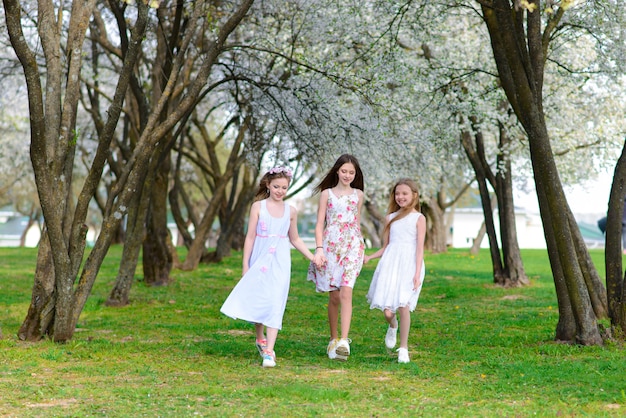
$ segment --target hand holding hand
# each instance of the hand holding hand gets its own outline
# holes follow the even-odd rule
[[[319,268],[320,268],[326,264],[327,260],[322,251],[316,251],[314,257],[314,263],[318,269]]]

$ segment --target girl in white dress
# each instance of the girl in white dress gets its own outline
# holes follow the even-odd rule
[[[398,363],[409,363],[408,346],[408,336],[410,328],[410,314],[415,309],[421,290],[425,273],[424,257],[424,246],[426,223],[425,218],[419,211],[419,193],[416,185],[411,179],[400,179],[392,189],[383,234],[383,247],[371,255],[364,258],[365,263],[372,259],[382,257],[376,268],[367,296],[370,307],[382,310],[389,325],[385,339],[386,347],[392,350],[395,346],[398,327],[398,315],[400,331],[400,346],[398,350]]]
[[[282,327],[282,321],[286,305],[289,288],[291,272],[290,243],[307,258],[313,262],[314,256],[299,236],[297,229],[297,209],[282,201],[288,189],[292,174],[291,169],[284,167],[275,167],[268,171],[261,179],[255,202],[251,206],[247,232],[243,250],[243,276],[232,291],[221,308],[222,313],[235,319],[242,319],[255,324],[256,338],[256,346],[263,359],[262,367],[273,367],[277,364],[274,348],[278,332]]]

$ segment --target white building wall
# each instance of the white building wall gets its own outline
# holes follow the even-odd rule
[[[450,244],[455,248],[470,248],[482,225],[484,220],[482,210],[478,208],[463,208],[461,209],[455,209],[447,214],[447,224],[451,226],[451,240]],[[540,217],[538,213],[532,213],[520,211],[516,213],[516,226],[519,244],[520,248],[529,248],[545,249],[546,245]],[[498,212],[495,210],[494,215],[495,227],[499,238],[499,227]],[[481,248],[489,248],[489,243],[486,233],[481,243]]]

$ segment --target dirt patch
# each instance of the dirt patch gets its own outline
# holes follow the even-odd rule
[[[505,300],[513,300],[526,299],[530,299],[526,296],[522,295],[507,295],[505,296],[500,299]]]
[[[33,408],[41,408],[60,407],[67,407],[72,405],[78,402],[75,398],[71,398],[69,399],[65,399],[51,400],[47,402],[37,403],[29,403],[25,404],[26,407]]]

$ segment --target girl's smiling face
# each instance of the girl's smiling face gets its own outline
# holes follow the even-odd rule
[[[402,208],[412,205],[414,200],[413,192],[409,186],[405,184],[398,184],[395,189],[395,200],[398,205]]]
[[[270,199],[278,201],[282,200],[286,194],[289,186],[289,180],[284,177],[279,177],[270,181],[268,186],[270,197]]]
[[[356,170],[353,164],[348,162],[342,165],[337,172],[338,177],[341,184],[346,187],[349,187],[356,175]]]

